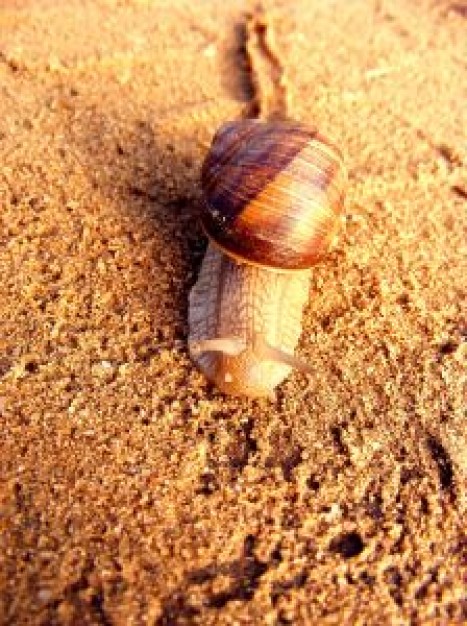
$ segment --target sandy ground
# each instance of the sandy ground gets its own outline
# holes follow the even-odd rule
[[[249,401],[223,397],[196,371],[187,354],[187,298],[207,245],[196,220],[200,207],[199,169],[211,138],[220,123],[246,115],[253,96],[243,52],[245,3],[123,0],[76,1],[4,0],[0,3],[0,413],[1,417],[0,496],[0,624],[167,625],[465,624],[467,441],[465,429],[467,136],[466,102],[467,8],[463,2],[410,0],[270,2],[267,6],[279,58],[287,77],[292,117],[318,125],[342,146],[350,172],[345,225],[336,250],[314,272],[299,353],[317,366],[314,378],[294,374],[278,389],[276,401]]]

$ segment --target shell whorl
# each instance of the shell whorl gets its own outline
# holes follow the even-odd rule
[[[202,169],[202,182],[206,207],[201,219],[204,229],[213,242],[228,254],[249,263],[281,270],[306,269],[315,264],[328,250],[337,230],[343,203],[343,192],[346,175],[339,150],[314,128],[295,122],[260,122],[253,119],[224,124],[216,134]]]

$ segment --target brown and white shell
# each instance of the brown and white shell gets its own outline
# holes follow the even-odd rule
[[[269,268],[296,270],[310,268],[325,255],[337,232],[343,207],[343,200],[346,175],[340,151],[314,128],[295,122],[262,122],[254,120],[225,123],[216,134],[202,168],[202,184],[206,206],[200,220],[208,237],[229,255]]]

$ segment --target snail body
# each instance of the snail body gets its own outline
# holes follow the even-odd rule
[[[236,262],[210,243],[206,252],[198,280],[190,295],[190,347],[192,355],[198,366],[222,391],[236,395],[267,396],[290,373],[291,365],[286,359],[286,355],[292,355],[300,336],[302,311],[308,297],[309,271],[305,270],[291,274],[272,271],[256,266]]]
[[[294,122],[263,122],[247,120],[227,123],[216,134],[202,169],[202,180],[205,202],[201,223],[210,240],[197,282],[191,290],[189,305],[189,351],[199,369],[224,392],[252,397],[271,396],[275,387],[285,379],[293,368],[310,373],[311,367],[293,355],[301,334],[302,313],[307,300],[312,266],[324,256],[336,236],[342,207],[345,173],[339,151],[313,128]]]

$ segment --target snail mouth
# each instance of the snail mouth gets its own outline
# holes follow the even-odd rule
[[[253,344],[253,351],[259,359],[283,364],[307,374],[313,374],[314,371],[311,365],[295,356],[273,346],[267,341],[263,335],[258,333],[255,337]],[[238,356],[247,349],[247,345],[245,341],[236,337],[223,337],[219,338],[207,339],[189,342],[189,350],[193,356],[198,356],[207,352],[217,352],[231,357]]]

